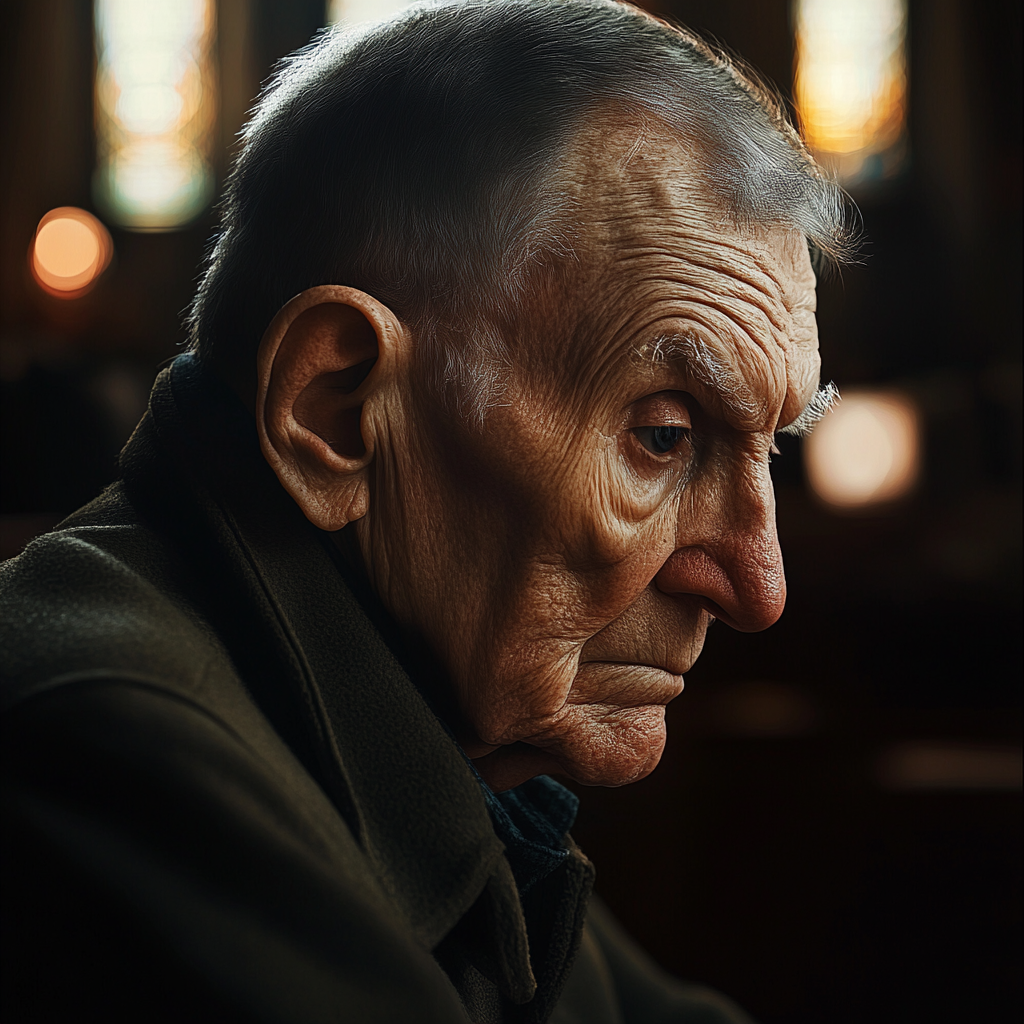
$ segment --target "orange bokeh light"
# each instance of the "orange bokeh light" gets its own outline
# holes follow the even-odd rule
[[[62,298],[75,298],[88,292],[109,264],[113,254],[113,244],[108,231],[96,217],[84,210],[73,207],[61,207],[48,212],[39,223],[30,250],[29,261],[33,276],[41,288],[49,294]]]
[[[907,0],[792,0],[792,10],[795,27],[795,96],[804,138],[819,158],[837,173],[843,183],[851,185],[893,176],[903,164],[906,147],[907,78],[906,41],[908,19]]]
[[[826,504],[838,509],[856,509],[893,502],[909,494],[918,480],[921,466],[921,423],[917,405],[908,394],[891,391],[856,391],[845,393],[841,402],[827,415],[806,440],[804,450],[805,466],[812,491]]]

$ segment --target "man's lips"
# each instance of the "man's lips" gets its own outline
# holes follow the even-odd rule
[[[607,704],[618,707],[636,707],[644,705],[665,705],[681,693],[684,685],[683,674],[661,666],[641,662],[621,661],[590,661],[581,663],[567,700],[568,704]]]
[[[499,743],[483,741],[476,736],[459,738],[463,746],[473,760],[485,757],[502,747],[543,747],[542,737],[550,731],[552,720],[559,721],[566,712],[573,719],[580,713],[587,714],[586,707],[599,716],[640,713],[629,709],[652,709],[665,706],[682,692],[684,685],[683,675],[658,665],[637,661],[590,660],[580,663],[569,693],[561,709],[555,715],[525,720],[514,725]]]

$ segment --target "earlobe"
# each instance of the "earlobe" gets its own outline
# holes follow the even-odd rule
[[[396,349],[405,343],[405,329],[391,311],[366,294],[347,287],[328,285],[302,292],[282,308],[266,331],[258,353],[256,417],[263,453],[279,480],[314,525],[332,532],[365,515],[369,507],[368,469],[374,457],[377,440],[367,423],[366,408],[381,396],[383,385],[395,363]]]

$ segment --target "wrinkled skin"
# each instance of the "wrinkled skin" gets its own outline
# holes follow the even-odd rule
[[[567,162],[578,197],[581,226],[574,258],[549,269],[509,343],[514,362],[505,392],[480,427],[449,415],[419,381],[408,333],[398,324],[384,331],[368,306],[382,355],[359,392],[362,456],[353,441],[348,490],[322,485],[320,469],[289,475],[283,427],[275,434],[273,356],[263,357],[269,398],[264,448],[282,480],[315,523],[331,530],[347,520],[374,588],[400,623],[429,643],[451,676],[459,739],[493,788],[504,790],[542,772],[559,771],[585,784],[621,785],[643,777],[657,765],[665,742],[664,708],[680,691],[714,617],[744,632],[764,629],[781,615],[786,593],[768,466],[774,431],[795,419],[818,386],[813,274],[803,236],[789,229],[738,227],[717,210],[684,153],[672,143],[598,127],[581,138]],[[338,452],[347,445],[327,436],[340,412],[317,414],[319,390],[294,385],[296,419]],[[318,364],[294,375],[299,382],[324,374]]]

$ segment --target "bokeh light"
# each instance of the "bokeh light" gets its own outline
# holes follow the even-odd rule
[[[216,94],[212,55],[215,20],[213,0],[95,0],[97,169],[94,189],[97,203],[112,222],[134,229],[151,230],[171,229],[191,221],[211,200],[215,183],[209,155],[216,116]]]
[[[62,298],[75,298],[89,291],[109,264],[113,253],[113,246],[109,233],[101,222],[87,211],[73,207],[60,207],[47,213],[40,221],[30,247],[29,262],[35,281],[49,294]]]
[[[905,741],[894,744],[880,753],[876,762],[876,776],[879,783],[886,789],[910,791],[943,790],[997,790],[1012,791],[1021,789],[1024,760],[1020,746],[996,745],[983,746],[922,741]]]
[[[805,140],[823,163],[833,168],[847,185],[893,176],[904,163],[907,92],[906,50],[907,0],[793,0],[796,50],[795,96]]]
[[[806,471],[811,489],[825,503],[836,508],[852,509],[895,501],[909,493],[916,483],[920,468],[920,416],[910,396],[895,391],[873,392],[862,391],[845,394],[841,402],[825,417],[806,441],[804,450]]]

